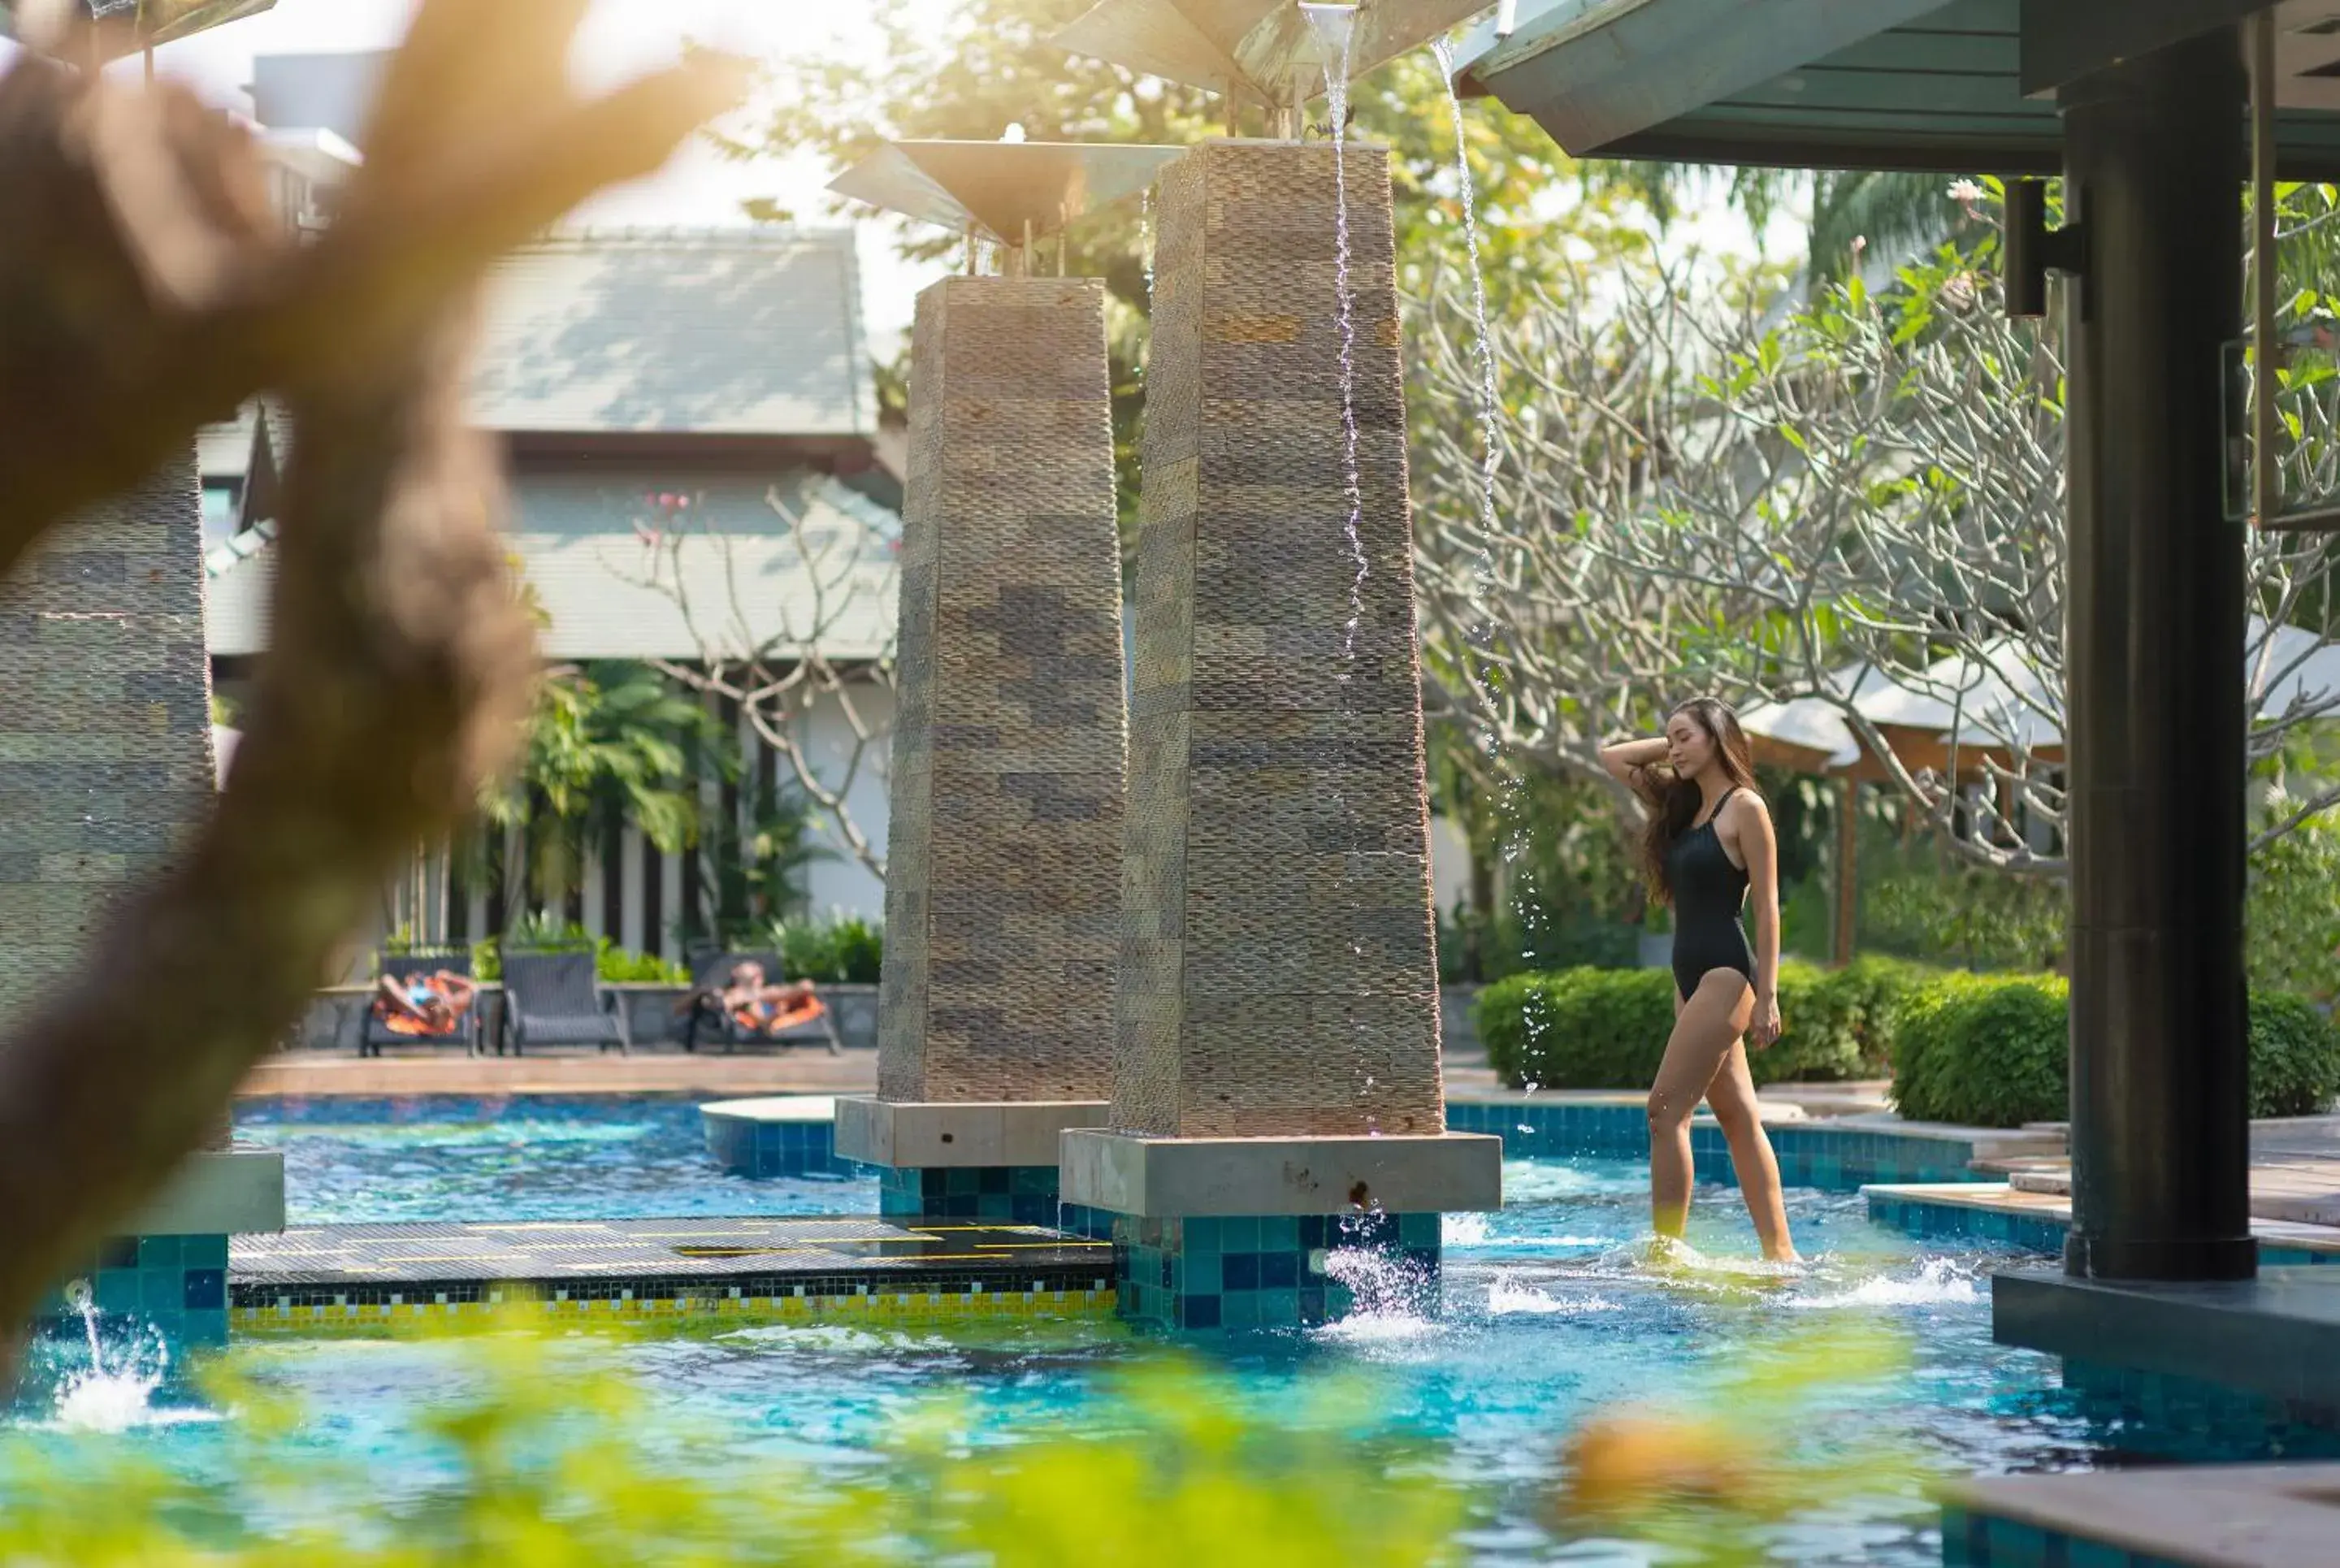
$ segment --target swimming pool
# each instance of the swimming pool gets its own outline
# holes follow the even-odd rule
[[[2058,1387],[2052,1362],[1990,1341],[1987,1274],[2003,1256],[1917,1243],[1869,1223],[1859,1196],[1791,1192],[1789,1212],[1811,1266],[1793,1277],[1769,1277],[1749,1265],[1752,1237],[1734,1192],[1701,1189],[1692,1210],[1691,1258],[1654,1267],[1646,1246],[1646,1171],[1636,1162],[1587,1158],[1512,1161],[1502,1215],[1448,1219],[1443,1312],[1433,1321],[1396,1297],[1353,1322],[1304,1334],[1237,1336],[1201,1351],[1251,1412],[1281,1419],[1325,1387],[1351,1381],[1369,1395],[1342,1416],[1361,1438],[1392,1433],[1433,1440],[1445,1465],[1485,1489],[1465,1541],[1474,1562],[1548,1562],[1558,1547],[1540,1520],[1567,1434],[1592,1412],[1621,1404],[1706,1400],[1736,1370],[1820,1329],[1886,1328],[1908,1339],[1907,1367],[1830,1389],[1777,1441],[1809,1457],[1899,1449],[1944,1474],[2069,1468],[2118,1458],[2119,1431]],[[295,1223],[461,1217],[563,1218],[653,1214],[783,1213],[875,1208],[872,1182],[750,1181],[722,1176],[705,1154],[689,1101],[532,1101],[254,1104],[238,1113],[238,1136],[284,1148]],[[956,1396],[960,1441],[1004,1444],[1035,1430],[1113,1426],[1115,1375],[1151,1350],[1113,1323],[1071,1322],[917,1332],[775,1326],[574,1339],[566,1350],[579,1366],[628,1374],[648,1391],[652,1409],[722,1431],[734,1461],[786,1460],[838,1478],[866,1474],[886,1434],[937,1395]],[[254,1343],[243,1355],[259,1385],[293,1397],[312,1414],[297,1440],[305,1454],[359,1462],[368,1487],[419,1498],[448,1464],[422,1426],[471,1374],[460,1349],[440,1344],[344,1339]],[[1916,1564],[1939,1561],[1931,1505],[1917,1489],[1891,1487],[1776,1526],[1772,1549],[1783,1563]],[[45,1436],[51,1444],[125,1443],[187,1475],[224,1472],[235,1424],[181,1414],[115,1437]]]
[[[823,1178],[751,1179],[725,1174],[709,1156],[696,1098],[521,1097],[484,1099],[433,1097],[402,1099],[252,1100],[238,1104],[236,1138],[280,1149],[284,1154],[288,1224],[308,1225],[461,1219],[557,1220],[656,1216],[877,1213],[877,1181]]]

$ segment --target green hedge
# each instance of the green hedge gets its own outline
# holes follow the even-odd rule
[[[2068,988],[2054,977],[1954,976],[1934,982],[1906,1004],[1898,1027],[1895,1097],[1899,1110],[1910,1118],[2002,1127],[2068,1116]],[[2249,1002],[2250,1116],[2261,1117],[2320,1114],[2340,1095],[2340,1031],[2308,999],[2284,992],[2254,993]]]
[[[1946,976],[1904,1002],[1898,1027],[1894,1097],[1898,1110],[1910,1119],[2006,1127],[2065,1117],[2067,1099],[2067,985],[2059,977],[2005,976]]]
[[[2068,986],[2060,977],[1946,973],[1889,959],[1865,958],[1834,972],[1791,961],[1781,968],[1779,993],[1785,1034],[1770,1049],[1750,1053],[1758,1084],[1880,1076],[1890,1067],[1896,1107],[1909,1119],[1996,1126],[2065,1119],[2068,1114]],[[1645,1089],[1657,1072],[1674,1019],[1669,970],[1582,968],[1514,976],[1482,988],[1476,1004],[1476,1025],[1493,1067],[1514,1087]],[[2284,991],[2254,992],[2249,1010],[2250,1114],[2256,1117],[2321,1114],[2340,1096],[2340,1030],[2308,999]]]
[[[1477,1029],[1495,1069],[1514,1086],[1578,1088],[1640,1088],[1653,1079],[1673,1024],[1672,979],[1669,969],[1577,969],[1514,976],[1484,987],[1475,1005]],[[1833,1080],[1881,1075],[1891,1057],[1898,1000],[1925,982],[1929,972],[1892,959],[1864,959],[1836,972],[1793,961],[1781,966],[1779,997],[1785,1033],[1772,1047],[1750,1054],[1756,1081]]]

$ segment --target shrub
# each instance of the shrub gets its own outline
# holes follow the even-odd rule
[[[1905,960],[1869,955],[1827,974],[1818,1005],[1841,1010],[1855,1041],[1855,1077],[1883,1077],[1891,1067],[1896,1022],[1905,999],[1940,976],[1942,971]]]
[[[1672,1025],[1671,976],[1664,969],[1609,969],[1586,967],[1549,973],[1523,973],[1490,985],[1480,994],[1473,1015],[1492,1064],[1511,1084],[1547,1087],[1590,1088],[1645,1087],[1654,1076]]]
[[[2060,978],[1950,976],[1927,985],[1905,1002],[1899,1017],[1894,1093],[1899,1110],[1909,1118],[2001,1126],[2068,1116],[2068,987]],[[2269,990],[2251,996],[2248,1013],[2249,1113],[2254,1118],[2320,1114],[2340,1095],[2340,1033],[2312,1001],[2294,994]]]
[[[1940,978],[1904,1000],[1895,1028],[1894,1097],[1902,1116],[1914,1119],[1999,1127],[2065,1117],[2068,1099],[2067,987],[2059,977],[1991,977],[1960,974]]]
[[[2248,886],[2246,959],[2254,989],[2293,991],[2328,1005],[2340,994],[2340,827],[2323,819],[2310,819],[2271,843],[2252,858]],[[2287,815],[2293,803],[2282,798],[2269,809]]]
[[[879,979],[883,955],[883,928],[858,916],[839,916],[826,922],[808,920],[777,921],[768,929],[767,941],[778,953],[786,977],[829,983],[874,984]]]
[[[2250,1114],[2256,1117],[2307,1116],[2325,1113],[2340,1092],[2340,1032],[2313,1001],[2293,993],[2270,992],[2252,995],[2249,1012],[2250,1057]]]
[[[685,965],[653,955],[619,948],[610,937],[590,938],[581,927],[540,920],[521,922],[510,936],[510,945],[518,949],[591,950],[595,953],[597,978],[605,984],[689,985],[690,973]],[[501,979],[501,958],[506,938],[491,937],[471,944],[473,975],[481,981],[494,982]]]
[[[1655,1077],[1674,1022],[1671,970],[1580,968],[1521,975],[1491,984],[1479,995],[1474,1017],[1492,1066],[1512,1084],[1574,1088],[1641,1088]],[[1890,1047],[1895,1000],[1919,983],[1925,971],[1887,960],[1868,960],[1835,973],[1797,961],[1781,965],[1779,998],[1786,1031],[1770,1048],[1750,1053],[1750,1067],[1757,1082],[1839,1080],[1880,1071]]]

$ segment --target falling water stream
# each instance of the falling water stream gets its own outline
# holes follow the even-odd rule
[[[1344,630],[1343,680],[1349,679],[1356,634],[1363,617],[1362,590],[1370,570],[1361,534],[1363,502],[1359,457],[1359,429],[1355,406],[1355,324],[1351,283],[1352,251],[1345,176],[1345,125],[1356,6],[1348,4],[1303,4],[1299,6],[1317,37],[1326,73],[1335,179],[1335,234],[1334,275],[1339,337],[1338,379],[1342,406],[1344,447],[1343,473],[1347,511],[1343,528],[1356,571],[1350,586],[1350,614]]]
[[[67,1375],[59,1385],[55,1403],[55,1420],[62,1427],[116,1434],[144,1424],[150,1419],[153,1396],[167,1368],[169,1350],[157,1340],[153,1365],[141,1367],[134,1345],[124,1349],[122,1367],[107,1369],[99,1330],[99,1315],[87,1282],[76,1281],[65,1292],[66,1302],[82,1318],[89,1355],[89,1369]]]
[[[1499,459],[1495,438],[1499,416],[1494,361],[1490,328],[1483,266],[1478,239],[1474,182],[1468,158],[1466,122],[1461,100],[1453,84],[1454,64],[1451,45],[1441,37],[1430,43],[1448,97],[1455,141],[1458,189],[1472,292],[1482,457],[1480,498],[1482,541],[1479,552],[1478,588],[1482,591],[1492,573],[1492,562],[1485,541],[1492,538],[1496,528],[1495,483]],[[1485,605],[1481,592],[1479,609],[1483,628]]]

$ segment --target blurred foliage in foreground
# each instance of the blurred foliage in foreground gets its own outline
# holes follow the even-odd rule
[[[866,1467],[846,1474],[739,1454],[736,1432],[684,1431],[625,1379],[574,1369],[575,1344],[499,1327],[451,1349],[475,1369],[471,1397],[431,1407],[421,1418],[426,1458],[335,1459],[303,1437],[303,1412],[225,1360],[207,1378],[213,1402],[233,1412],[209,1485],[172,1472],[121,1439],[16,1436],[1,1453],[0,1562],[15,1568],[277,1568],[330,1563],[365,1568],[587,1568],[798,1563],[1061,1565],[1376,1568],[1463,1562],[1458,1535],[1489,1518],[1495,1500],[1439,1444],[1386,1433],[1369,1384],[1350,1380],[1264,1422],[1224,1380],[1174,1356],[1148,1357],[1127,1368],[1102,1434],[1095,1414],[1008,1444],[970,1444],[963,1410],[947,1400],[923,1408]],[[1895,1343],[1834,1335],[1744,1357],[1710,1389],[1710,1412],[1619,1412],[1588,1424],[1561,1455],[1570,1478],[1542,1509],[1554,1531],[1660,1543],[1688,1563],[1761,1561],[1763,1536],[1788,1516],[1863,1494],[1926,1507],[1914,1471],[1885,1454],[1832,1453],[1816,1467],[1785,1454],[1779,1436],[1809,1418],[1816,1391],[1893,1376],[1902,1365]]]

